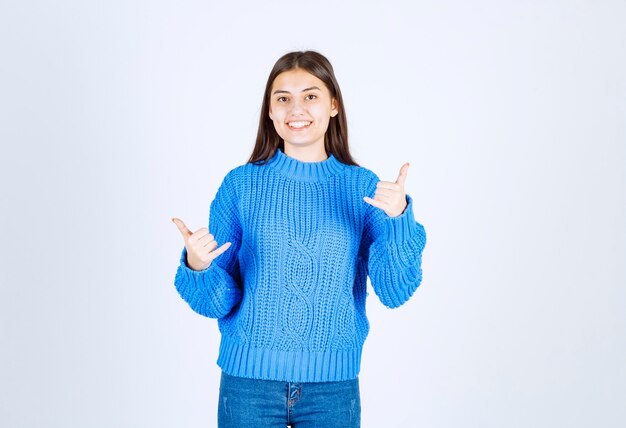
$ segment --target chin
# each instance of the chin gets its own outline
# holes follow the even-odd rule
[[[301,146],[305,146],[310,145],[313,143],[310,141],[290,141],[284,140],[284,141],[286,145]]]

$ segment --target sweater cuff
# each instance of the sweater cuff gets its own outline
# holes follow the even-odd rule
[[[211,265],[203,270],[199,271],[194,270],[189,267],[187,263],[187,252],[186,247],[183,247],[183,250],[181,255],[180,262],[181,265],[188,274],[200,274],[207,271],[210,267]]]
[[[384,235],[387,241],[391,241],[402,242],[412,237],[417,232],[418,226],[414,218],[413,209],[413,200],[410,195],[406,194],[407,206],[402,214],[393,218],[386,215],[384,222]]]

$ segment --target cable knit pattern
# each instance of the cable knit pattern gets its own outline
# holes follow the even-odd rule
[[[344,165],[332,155],[320,162],[303,162],[288,156],[279,149],[267,163],[249,163],[230,170],[222,182],[210,207],[209,228],[219,246],[230,241],[232,246],[218,257],[204,271],[194,271],[187,266],[184,246],[174,283],[182,298],[199,314],[216,319],[222,336],[217,364],[228,374],[250,378],[296,382],[338,381],[356,378],[359,372],[363,345],[369,331],[365,308],[367,275],[380,302],[389,307],[398,307],[410,298],[422,280],[421,258],[426,241],[425,228],[414,219],[412,198],[407,194],[407,208],[399,217],[390,217],[382,210],[364,202],[363,195],[373,198],[379,178],[367,168]]]

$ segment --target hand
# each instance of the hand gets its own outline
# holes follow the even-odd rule
[[[183,237],[187,251],[187,264],[192,270],[199,271],[203,270],[209,267],[212,261],[227,250],[230,246],[232,242],[227,242],[220,247],[216,249],[217,245],[213,235],[209,233],[208,228],[201,228],[193,233],[187,228],[183,221],[177,218],[171,218],[176,225]]]
[[[404,188],[408,169],[410,165],[408,162],[401,167],[399,175],[395,182],[379,181],[377,184],[377,188],[373,199],[366,196],[362,199],[366,202],[385,211],[389,217],[396,217],[402,214],[408,205]]]

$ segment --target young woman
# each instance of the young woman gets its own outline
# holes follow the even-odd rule
[[[287,53],[276,62],[267,80],[256,143],[248,162],[228,171],[210,206],[209,228],[202,228],[192,233],[180,219],[173,219],[185,241],[175,279],[177,291],[196,313],[217,319],[222,338],[217,363],[222,370],[218,416],[219,427],[360,427],[360,400],[358,379],[362,348],[370,327],[365,312],[367,275],[377,296],[387,307],[397,307],[408,300],[422,281],[421,259],[426,240],[425,228],[414,219],[412,199],[404,189],[409,163],[403,165],[395,182],[380,181],[375,173],[357,164],[349,153],[346,115],[341,92],[328,59],[314,51]]]

